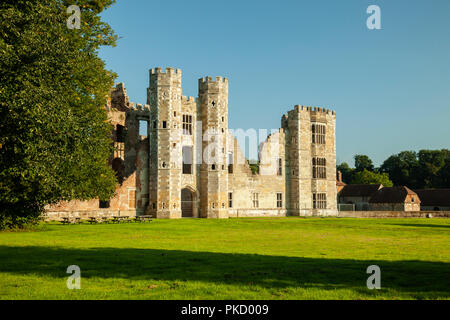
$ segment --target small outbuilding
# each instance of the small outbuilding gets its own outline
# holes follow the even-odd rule
[[[420,211],[420,207],[421,201],[417,193],[408,188],[404,186],[398,187],[385,187],[379,190],[373,194],[369,202],[369,206],[371,211]]]
[[[374,194],[384,186],[381,184],[349,184],[344,186],[338,194],[338,203],[341,205],[354,205],[354,211],[369,211],[369,202],[373,194]]]
[[[417,190],[414,190],[418,195],[421,201],[421,210],[426,211],[450,211],[450,189],[421,189]]]

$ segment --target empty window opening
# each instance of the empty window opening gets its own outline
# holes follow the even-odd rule
[[[186,135],[192,135],[192,115],[183,115],[182,124],[183,134]]]
[[[282,160],[280,157],[278,160],[278,166],[277,175],[280,176],[282,175]]]
[[[124,160],[120,158],[114,158],[112,162],[112,168],[115,172],[117,180],[120,185],[123,183],[125,176],[125,169]]]
[[[148,121],[144,120],[139,120],[139,135],[141,139],[144,139],[148,137]]]
[[[229,208],[233,208],[233,194],[234,193],[230,192],[228,194],[228,206]]]
[[[104,200],[100,200],[99,203],[99,208],[110,208],[110,201],[108,200],[109,201]]]
[[[193,152],[192,151],[193,147],[191,146],[183,146],[182,151],[183,170],[183,174],[192,174]]]
[[[125,127],[121,125],[117,125],[116,128],[116,142],[125,142]]]
[[[229,153],[228,156],[228,173],[232,174],[234,169],[233,166],[233,153]]]

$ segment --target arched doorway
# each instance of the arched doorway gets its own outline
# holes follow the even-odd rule
[[[193,211],[194,199],[194,195],[192,191],[186,188],[185,188],[181,190],[181,203],[182,217],[193,217],[194,209]]]

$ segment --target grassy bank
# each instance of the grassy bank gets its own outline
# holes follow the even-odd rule
[[[206,220],[202,219],[156,220],[148,224],[96,225],[76,225],[44,224],[32,232],[0,232],[0,299],[450,299],[450,219],[361,219],[270,218],[254,219]],[[81,269],[81,290],[69,290],[66,286],[67,275],[66,270],[69,265],[78,265]],[[367,266],[375,264],[381,267],[381,290],[367,290]]]

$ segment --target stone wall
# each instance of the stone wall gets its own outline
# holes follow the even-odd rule
[[[136,209],[132,210],[121,210],[99,209],[94,209],[92,210],[82,210],[60,211],[47,211],[44,216],[45,221],[61,221],[63,217],[74,218],[80,218],[87,221],[90,217],[94,217],[98,218],[105,217],[123,216],[134,217],[143,213]]]
[[[450,211],[340,211],[338,217],[359,218],[427,218],[427,215],[431,215],[434,218],[450,218]]]

